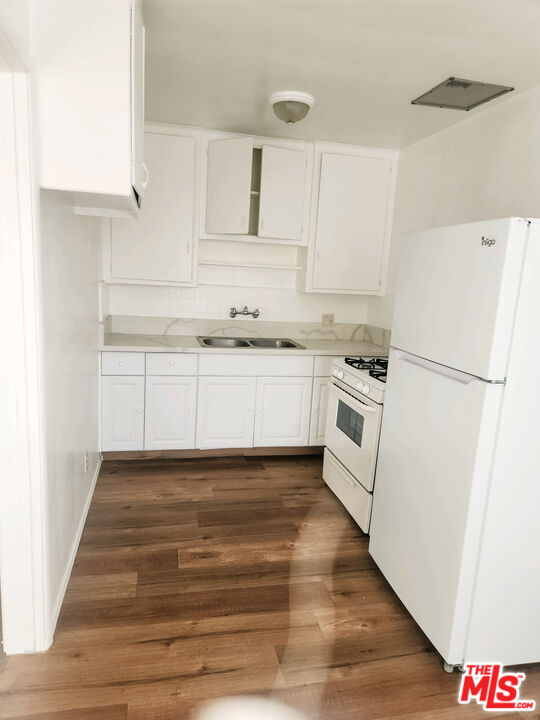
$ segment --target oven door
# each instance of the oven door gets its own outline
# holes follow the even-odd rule
[[[374,478],[378,447],[382,410],[382,406],[366,398],[359,400],[331,381],[329,385],[329,395],[325,438],[326,446],[364,488],[370,492],[373,488]]]

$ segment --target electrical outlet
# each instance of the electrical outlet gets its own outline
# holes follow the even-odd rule
[[[335,315],[333,314],[323,314],[322,317],[322,326],[325,327],[332,327],[334,324],[335,319]]]
[[[89,470],[89,452],[85,450],[83,461],[83,466],[84,474],[87,474]]]

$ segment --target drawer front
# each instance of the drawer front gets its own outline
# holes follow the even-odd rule
[[[271,355],[227,354],[201,354],[199,361],[199,375],[214,376],[279,376],[299,376],[304,377],[313,375],[313,356],[286,356],[284,350],[282,355],[275,354]]]
[[[146,374],[150,376],[162,376],[167,375],[174,376],[197,375],[198,369],[198,357],[196,354],[174,353],[146,353]]]
[[[323,470],[323,478],[325,482],[343,504],[355,521],[365,533],[369,533],[372,501],[372,495],[363,488],[343,466],[339,463],[329,451],[325,448]]]
[[[343,360],[343,356],[315,356],[314,375],[316,377],[326,377],[330,376],[331,372],[331,367],[332,363],[336,360]]]
[[[115,375],[125,375],[136,376],[145,374],[145,353],[133,352],[102,352],[102,367],[101,374],[106,376]]]

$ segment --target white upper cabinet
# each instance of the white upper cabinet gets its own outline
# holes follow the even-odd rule
[[[385,274],[391,222],[397,153],[393,151],[377,151],[355,147],[326,145],[318,144],[316,148],[316,166],[312,204],[312,225],[309,250],[304,256],[305,271],[300,275],[301,289],[316,292],[381,294],[384,290]]]
[[[208,143],[206,206],[206,231],[210,233],[233,234],[247,234],[250,205],[250,197],[252,166],[253,142],[252,137],[239,137],[231,139],[215,140]]]
[[[204,138],[202,194],[204,202],[201,211],[200,237],[207,239],[218,239],[256,241],[264,238],[264,242],[303,245],[307,245],[313,150],[312,143],[277,139],[237,136],[227,136],[206,132]]]
[[[159,126],[148,125],[150,131],[145,134],[145,150],[150,180],[146,193],[144,205],[137,220],[112,218],[110,238],[105,238],[105,266],[106,280],[125,282],[151,282],[192,285],[195,279],[195,266],[197,243],[196,231],[198,210],[199,132],[177,128],[172,135],[170,130],[161,131]]]
[[[145,80],[145,29],[143,23],[142,8],[140,2],[132,3],[131,15],[131,136],[132,168],[132,184],[136,194],[141,198],[145,195],[146,187],[149,179],[144,150],[145,138],[144,128]]]
[[[260,237],[301,240],[303,232],[305,199],[308,162],[308,155],[305,151],[294,150],[267,145],[263,145],[261,174],[259,220],[258,234]]]
[[[144,189],[145,179],[143,148],[144,104],[144,29],[140,0],[40,0],[33,4],[31,16],[34,61],[32,70],[37,110],[36,130],[39,147],[39,182],[42,187],[73,192],[77,212],[86,214],[136,216]]]

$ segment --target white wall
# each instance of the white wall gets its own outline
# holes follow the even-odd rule
[[[540,86],[531,90],[507,99],[470,116],[460,123],[404,149],[400,155],[393,226],[388,289],[390,293],[394,292],[401,234],[408,231],[491,218],[511,216],[540,217]],[[391,327],[393,297],[369,299],[368,323]]]
[[[131,315],[165,317],[227,319],[230,306],[241,308],[247,304],[250,310],[259,307],[261,320],[289,322],[320,322],[322,313],[334,313],[336,322],[361,324],[367,321],[368,298],[364,296],[302,293],[290,288],[276,288],[237,286],[203,285],[193,288],[122,285],[109,285],[105,290],[107,297],[104,304],[104,312],[113,315]],[[221,268],[226,272],[232,272],[231,268]]]
[[[98,283],[100,267],[100,219],[78,217],[61,193],[42,191],[40,195],[40,233],[44,367],[46,462],[48,522],[49,604],[54,622],[61,603],[78,542],[98,465]],[[84,474],[84,454],[89,451],[89,471]]]

